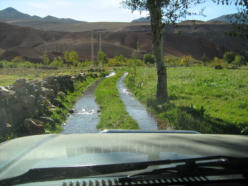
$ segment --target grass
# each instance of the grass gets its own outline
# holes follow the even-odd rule
[[[210,67],[197,66],[193,67],[168,68],[168,88],[170,103],[163,104],[157,103],[155,98],[156,90],[156,68],[141,67],[137,68],[137,74],[134,84],[130,79],[126,79],[126,83],[129,88],[140,101],[146,104],[168,125],[176,129],[196,130],[203,133],[225,133],[246,134],[248,131],[248,80],[248,72],[247,67],[235,70],[228,69],[216,70]]]
[[[125,108],[125,106],[120,97],[119,94],[116,84],[119,79],[123,73],[119,72],[118,71],[117,75],[103,80],[98,86],[96,89],[95,95],[96,97],[96,101],[99,105],[101,109],[101,116],[99,124],[97,126],[98,129],[137,129],[139,128],[137,123],[134,119],[129,116]]]
[[[50,76],[69,75],[76,75],[83,71],[88,70],[84,68],[61,68],[49,70],[45,69],[31,68],[19,67],[21,68],[0,68],[0,86],[7,86],[13,84],[17,79],[24,78],[29,81],[30,80],[41,80],[45,77]]]

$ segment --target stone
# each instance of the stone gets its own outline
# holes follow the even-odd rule
[[[15,91],[7,89],[7,88],[0,86],[0,100],[4,99],[8,99],[13,97],[15,93]]]
[[[49,123],[51,127],[55,128],[55,122],[52,118],[48,117],[41,117],[38,119],[44,123]]]
[[[45,132],[43,124],[41,121],[35,120],[31,118],[27,118],[29,119],[25,119],[24,122],[24,126],[26,130],[27,130],[30,135],[44,134]]]

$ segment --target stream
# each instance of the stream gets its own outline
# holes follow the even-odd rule
[[[120,96],[126,107],[126,109],[130,116],[136,120],[141,130],[157,130],[157,122],[153,117],[146,109],[144,105],[143,105],[129,92],[124,83],[124,80],[128,74],[129,73],[124,73],[124,74],[117,84],[118,90],[120,94]]]
[[[74,113],[69,115],[69,117],[67,118],[63,133],[65,134],[80,133],[97,133],[99,132],[96,127],[100,119],[98,111],[99,111],[99,107],[95,101],[95,90],[100,80],[95,83],[87,89],[82,97],[78,100],[73,109]],[[134,118],[138,123],[141,130],[157,130],[157,122],[141,103],[129,92],[124,83],[124,80],[127,75],[126,72],[118,82],[117,85],[120,96],[126,107],[126,109],[130,116]],[[108,78],[115,75],[115,71],[105,77]]]
[[[98,115],[98,112],[99,108],[95,101],[95,94],[94,96],[95,89],[100,81],[98,81],[87,89],[82,97],[78,100],[73,109],[74,113],[70,115],[67,119],[66,124],[64,127],[64,131],[63,132],[64,134],[81,133],[96,133],[99,131],[96,127],[100,119]]]

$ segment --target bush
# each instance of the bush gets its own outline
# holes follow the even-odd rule
[[[183,56],[180,60],[180,64],[184,66],[188,66],[196,61],[192,56],[188,55],[189,56]]]
[[[226,62],[230,64],[231,63],[233,62],[235,57],[235,53],[233,52],[225,52],[223,56],[223,58]]]
[[[217,69],[223,69],[223,68],[225,65],[225,61],[221,59],[220,59],[217,57],[215,57],[213,61],[214,65],[214,68]]]
[[[245,57],[241,55],[240,56],[239,54],[235,56],[234,61],[233,60],[234,65],[239,66],[246,65]]]
[[[0,68],[4,68],[4,64],[2,63],[0,63]]]
[[[171,56],[165,56],[164,59],[166,66],[179,66],[180,64],[180,58]]]
[[[148,54],[144,54],[143,59],[144,63],[147,64],[154,64],[155,63],[155,59],[154,55],[147,53]]]
[[[204,64],[206,64],[209,60],[209,58],[204,54],[201,59]]]
[[[99,51],[97,54],[97,58],[98,64],[103,64],[101,65],[106,64],[108,63],[108,59],[106,54],[103,52]]]
[[[13,58],[12,61],[13,62],[24,62],[24,60],[21,56],[17,56]]]
[[[108,62],[108,65],[111,66],[127,66],[127,59],[122,55],[118,56],[113,57],[115,58],[110,58]]]
[[[59,57],[54,59],[52,63],[49,65],[56,67],[62,67],[63,65],[63,60],[59,55]]]
[[[50,62],[50,60],[47,54],[43,54],[43,64],[48,65]]]
[[[79,61],[78,53],[75,51],[69,51],[71,52],[67,51],[64,53],[64,59],[66,63],[75,65],[76,66]]]

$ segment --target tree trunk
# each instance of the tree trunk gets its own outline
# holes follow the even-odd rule
[[[164,63],[163,46],[163,27],[162,18],[161,1],[159,0],[149,0],[147,1],[151,19],[151,26],[153,37],[152,41],[153,47],[153,53],[155,57],[157,72],[157,78],[158,76],[157,84],[157,89],[156,96],[158,100],[163,101],[168,101],[167,80],[167,76],[166,67]]]

